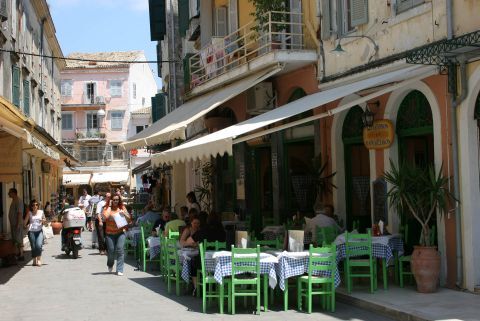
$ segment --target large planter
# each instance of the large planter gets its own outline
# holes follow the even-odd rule
[[[56,235],[60,234],[60,233],[62,229],[62,223],[60,222],[51,222],[51,226],[53,231],[53,234]]]
[[[440,272],[440,256],[436,248],[437,247],[415,246],[411,259],[411,264],[412,272],[415,278],[417,286],[417,291],[421,293],[432,293],[437,291]]]

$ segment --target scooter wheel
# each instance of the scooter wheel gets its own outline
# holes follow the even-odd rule
[[[78,251],[80,250],[76,249],[73,249],[73,253],[72,251],[73,255],[73,258],[76,259],[78,258]]]

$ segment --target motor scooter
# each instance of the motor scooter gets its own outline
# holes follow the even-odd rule
[[[83,248],[81,234],[82,229],[85,225],[86,220],[86,216],[84,211],[78,207],[73,207],[68,209],[64,210],[62,225],[63,225],[62,235],[62,239],[64,242],[62,249],[68,255],[72,254],[74,259],[77,259],[79,250]]]

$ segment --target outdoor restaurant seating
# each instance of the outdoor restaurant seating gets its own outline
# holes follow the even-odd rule
[[[352,279],[357,278],[369,278],[370,282],[370,292],[373,293],[376,288],[376,266],[372,252],[372,238],[370,230],[365,234],[353,233],[345,232],[345,249],[346,253],[345,266],[345,277],[348,293],[351,293],[352,287]],[[358,268],[362,268],[362,270],[358,272]]]
[[[171,291],[171,284],[173,280],[175,283],[176,291],[176,295],[179,296],[180,294],[180,287],[183,282],[181,275],[180,261],[177,249],[177,244],[178,240],[174,238],[169,238],[166,240],[167,268],[167,283],[168,293],[172,292]]]
[[[145,237],[145,230],[144,226],[140,226],[141,232],[140,245],[140,249],[139,253],[140,253],[141,266],[144,272],[146,271],[146,264],[149,262],[160,262],[160,258],[152,258],[149,254],[150,249],[147,246],[147,241]]]

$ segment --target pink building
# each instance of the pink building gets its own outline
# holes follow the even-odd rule
[[[75,173],[65,168],[64,175],[64,184],[71,189],[71,194],[77,195],[78,189],[89,186],[94,187],[99,184],[108,185],[129,185],[129,155],[120,148],[119,144],[149,125],[149,118],[142,118],[144,123],[139,124],[137,118],[133,122],[130,116],[140,110],[144,110],[151,106],[151,97],[155,95],[157,91],[156,83],[149,65],[145,63],[124,63],[124,61],[146,61],[143,51],[131,51],[129,52],[75,53],[68,56],[70,58],[84,59],[88,61],[68,60],[66,68],[61,74],[62,116],[62,141],[83,164],[82,168],[77,166]],[[113,186],[96,186],[105,189]],[[122,61],[112,63],[103,61]]]

